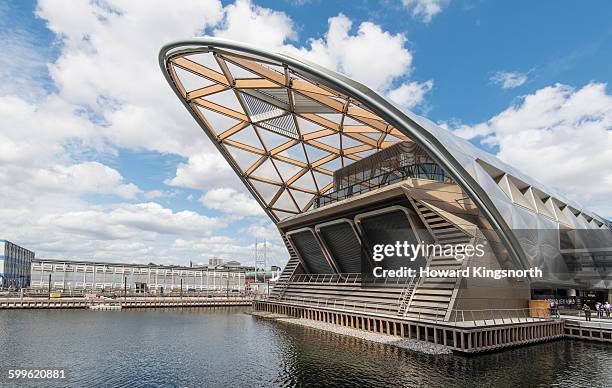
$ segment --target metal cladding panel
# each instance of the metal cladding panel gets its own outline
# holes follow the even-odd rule
[[[320,245],[313,233],[310,231],[301,231],[303,232],[298,232],[288,235],[301,258],[305,263],[310,273],[321,274],[334,272],[327,261]]]
[[[362,248],[359,240],[354,230],[348,222],[342,222],[331,225],[324,226],[320,228],[320,234],[333,258],[339,267],[340,273],[358,273],[362,272]]]

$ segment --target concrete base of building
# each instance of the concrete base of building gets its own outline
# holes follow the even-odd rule
[[[564,337],[564,321],[555,319],[516,323],[504,323],[479,326],[458,325],[445,322],[431,322],[417,321],[400,317],[394,318],[373,314],[354,312],[350,312],[319,307],[294,306],[280,302],[270,301],[253,301],[254,310],[308,319],[372,332],[427,342],[447,347],[454,351],[462,353],[475,353],[552,340]]]

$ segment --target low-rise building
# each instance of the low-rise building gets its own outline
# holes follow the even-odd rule
[[[129,292],[149,292],[161,294],[182,289],[184,292],[195,291],[245,291],[245,273],[249,269],[245,267],[227,268],[210,268],[206,266],[191,267],[148,264],[136,264],[49,259],[35,259],[32,264],[31,283],[33,289],[48,289],[50,281],[52,290],[73,291],[105,291],[122,290],[126,287]]]

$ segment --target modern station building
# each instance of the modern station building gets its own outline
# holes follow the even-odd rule
[[[196,292],[245,291],[246,271],[252,271],[252,267],[238,266],[225,267],[220,263],[215,267],[201,266],[193,267],[119,263],[83,261],[46,259],[35,259],[32,264],[31,285],[33,289],[49,290],[49,278],[51,283],[51,289],[57,291],[84,291],[88,292],[105,291],[122,291],[125,287],[129,292],[162,294],[182,290],[186,292],[192,291]]]
[[[6,240],[0,240],[0,288],[10,288],[17,289],[30,287],[30,279],[31,263],[35,256],[35,253]]]
[[[544,185],[421,116],[401,109],[361,84],[305,60],[235,42],[211,38],[203,38],[168,44],[160,51],[160,65],[167,80],[187,110],[277,226],[291,256],[269,300],[256,303],[257,309],[277,309],[320,318],[332,310],[352,313],[341,317],[363,328],[364,314],[395,319],[443,322],[463,321],[470,311],[501,312],[506,317],[524,314],[533,296],[563,292],[574,296],[582,290],[599,290],[603,299],[612,287],[612,223],[554,189]],[[505,279],[414,276],[382,280],[370,277],[376,265],[388,269],[424,267],[439,270],[482,266],[492,270],[525,271],[535,267],[541,269],[543,276]],[[412,262],[392,254],[379,263],[371,259],[374,246],[398,241],[462,246],[483,243],[485,255],[460,260],[440,253],[420,256]]]

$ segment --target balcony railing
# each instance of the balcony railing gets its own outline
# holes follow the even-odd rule
[[[317,208],[354,196],[367,192],[410,178],[425,179],[443,182],[450,182],[450,178],[445,173],[436,163],[422,163],[398,167],[370,178],[344,187],[338,190],[323,194],[317,196],[314,201],[314,207]]]

